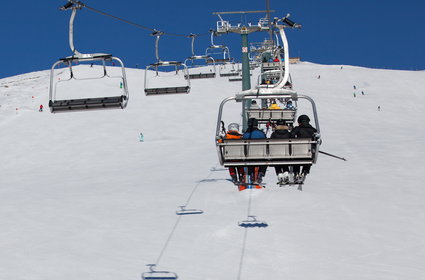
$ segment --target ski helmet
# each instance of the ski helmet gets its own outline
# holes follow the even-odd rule
[[[310,120],[308,116],[306,115],[300,115],[298,118],[298,123],[302,123],[305,122],[303,123],[308,122],[306,123],[310,122]]]
[[[248,127],[258,127],[258,120],[255,118],[249,118],[248,121]]]
[[[235,131],[239,131],[239,124],[235,123],[230,123],[228,126],[228,128],[229,132],[231,130]]]
[[[278,121],[277,119],[276,125],[286,125],[286,124],[285,120],[281,119],[279,119]]]

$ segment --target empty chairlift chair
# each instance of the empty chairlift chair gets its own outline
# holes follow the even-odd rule
[[[209,56],[214,57],[214,62],[217,64],[221,64],[230,62],[230,51],[228,47],[224,45],[218,45],[214,44],[214,40],[213,37],[216,36],[216,32],[214,30],[210,30],[211,34],[211,46],[209,46],[206,50],[206,56]]]
[[[184,63],[187,67],[188,65],[188,70],[189,74],[184,78],[188,79],[196,79],[211,78],[215,78],[216,76],[216,67],[215,62],[213,57],[206,55],[195,55],[194,50],[194,42],[197,35],[193,34],[189,35],[189,36],[192,40],[191,39],[191,44],[192,56],[187,58]],[[207,67],[211,69],[210,70],[206,72],[203,67],[204,72],[202,72],[200,67],[203,66],[207,66],[208,64],[211,66]],[[195,61],[201,61],[205,61],[205,65],[194,65]],[[191,62],[191,67],[189,67],[188,62]]]
[[[231,62],[226,64],[220,65],[219,71],[220,73],[220,77],[229,77],[240,76],[241,70],[239,67],[239,64],[238,64],[234,62]],[[236,65],[237,67],[234,66]]]
[[[49,106],[52,113],[115,108],[124,109],[127,105],[129,97],[127,82],[124,65],[120,59],[109,54],[98,53],[90,54],[85,54],[78,52],[74,46],[73,35],[73,24],[77,11],[84,6],[78,2],[70,2],[60,9],[67,10],[72,9],[72,12],[69,24],[69,42],[73,55],[62,59],[53,64],[50,75]],[[110,95],[96,96],[95,92],[110,93]]]
[[[165,33],[157,31],[151,35],[156,37],[155,45],[157,62],[149,65],[146,68],[144,85],[145,83],[145,93],[147,96],[156,95],[179,94],[181,93],[186,94],[190,92],[190,79],[186,78],[189,74],[187,66],[184,63],[176,61],[162,61],[159,57],[158,45],[160,37]],[[167,71],[160,71],[165,70]]]

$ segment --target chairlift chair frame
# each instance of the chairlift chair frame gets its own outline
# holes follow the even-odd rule
[[[206,50],[205,55],[210,56],[213,54],[223,54],[223,58],[215,58],[214,61],[216,64],[220,64],[227,63],[231,61],[230,57],[230,51],[228,47],[224,45],[218,45],[214,44],[214,38],[212,37],[216,36],[216,32],[214,30],[210,30],[211,34],[211,46],[209,46]],[[221,50],[221,52],[219,53],[215,53],[210,51],[212,50]]]
[[[281,58],[282,48],[278,45],[273,51],[274,55],[278,58],[278,62],[262,62],[261,67],[261,72],[258,78],[257,88],[273,88],[280,89],[285,88],[292,87],[291,83],[287,84],[290,79],[289,64],[289,46],[287,38],[284,29],[284,25],[275,25],[278,29],[281,41],[282,41],[283,47],[284,60],[282,64]],[[267,76],[271,76],[278,77],[278,81],[274,84],[271,85],[267,84],[262,84],[262,82]],[[276,42],[278,42],[278,38],[276,33]]]
[[[308,164],[312,164],[316,163],[318,156],[321,142],[320,135],[320,129],[316,106],[313,99],[305,95],[298,95],[295,91],[284,89],[278,90],[274,89],[274,93],[270,94],[263,93],[259,95],[255,90],[251,90],[245,91],[238,95],[224,99],[220,104],[217,122],[216,133],[216,146],[220,164],[225,167],[240,166],[259,166],[264,165],[268,166],[281,165]],[[293,139],[222,139],[221,128],[223,109],[226,103],[230,101],[234,101],[238,102],[247,101],[254,98],[256,99],[287,98],[296,101],[299,99],[304,99],[310,102],[317,132],[313,139],[301,139],[297,138]]]
[[[124,109],[127,105],[129,99],[129,95],[124,64],[120,59],[109,54],[100,53],[86,54],[81,53],[74,47],[74,36],[73,32],[74,28],[74,21],[78,10],[82,9],[83,5],[79,2],[70,1],[60,9],[63,10],[67,10],[72,9],[72,11],[69,23],[69,45],[74,55],[61,59],[54,63],[51,69],[50,76],[49,101],[49,108],[52,113],[65,112],[71,112],[85,110],[111,109],[116,108]],[[56,99],[57,85],[61,81],[79,80],[98,79],[107,77],[110,78],[118,78],[109,75],[106,66],[106,62],[111,62],[113,61],[117,62],[121,68],[121,75],[117,77],[121,79],[123,94],[118,96],[72,99]],[[103,77],[78,79],[73,75],[72,63],[85,62],[100,62],[102,63],[103,69]],[[56,81],[56,67],[62,64],[69,67],[70,75],[69,79],[67,80]]]
[[[176,61],[162,61],[159,56],[159,43],[160,37],[165,33],[158,31],[156,31],[150,35],[156,36],[155,45],[155,51],[157,62],[151,64],[147,66],[145,70],[144,85],[144,89],[146,96],[157,95],[180,94],[189,94],[191,86],[190,83],[190,79],[186,78],[189,74],[188,68],[186,64],[182,62]],[[183,74],[186,85],[185,86],[165,87],[148,87],[148,74],[149,70],[154,70],[158,77],[159,69],[164,67],[175,67],[176,76],[179,71],[183,71]]]
[[[216,76],[216,66],[214,58],[208,55],[195,55],[194,48],[194,42],[197,36],[196,34],[191,34],[190,33],[189,38],[191,38],[191,46],[192,56],[187,58],[184,62],[185,65],[189,65],[187,63],[188,61],[192,61],[192,63],[196,60],[203,60],[207,63],[212,64],[213,68],[213,72],[209,72],[203,73],[201,72],[196,74],[191,72],[189,68],[188,72],[189,72],[188,76],[185,76],[186,79],[194,79],[211,78],[215,78]]]

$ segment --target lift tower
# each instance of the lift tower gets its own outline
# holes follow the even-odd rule
[[[244,11],[222,12],[214,12],[213,14],[218,16],[220,20],[217,23],[217,28],[216,33],[219,34],[236,33],[241,35],[242,43],[242,89],[243,91],[251,89],[250,74],[249,61],[248,34],[255,32],[270,31],[270,21],[266,18],[260,18],[256,25],[249,23],[246,25],[240,23],[235,26],[232,26],[229,21],[224,20],[221,15],[236,14],[241,14],[266,13],[275,12],[273,11],[267,10],[265,11]],[[247,126],[247,121],[245,111],[249,108],[250,104],[250,100],[244,100],[242,106],[243,126],[243,130],[245,130]]]

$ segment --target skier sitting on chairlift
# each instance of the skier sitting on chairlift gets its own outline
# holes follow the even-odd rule
[[[265,139],[267,138],[264,132],[258,129],[258,120],[255,118],[250,118],[248,121],[248,128],[244,134],[243,133],[242,139]],[[266,172],[267,166],[252,166],[248,167],[248,173],[252,182],[255,184],[260,184]]]
[[[318,131],[315,128],[309,124],[310,120],[310,118],[306,115],[302,115],[297,118],[298,123],[298,126],[294,128],[291,132],[291,138],[304,138],[313,139],[314,134]],[[294,165],[294,168],[295,180],[299,182],[302,182],[307,174],[309,174],[311,164],[307,164],[309,165],[302,165],[302,172],[301,169],[301,165]]]
[[[236,184],[239,182],[243,181],[244,172],[243,167],[229,167],[229,173],[231,177],[234,184]],[[228,127],[228,131],[224,137],[224,139],[238,139],[242,138],[242,134],[239,133],[239,124],[235,123],[231,123]]]
[[[289,128],[286,123],[283,119],[279,119],[276,123],[276,127],[275,131],[271,134],[271,139],[289,139],[291,135],[289,131]],[[287,165],[274,165],[279,184],[285,184],[289,182],[289,166]]]
[[[286,109],[293,110],[295,110],[295,108],[291,100],[288,100],[286,103]]]

